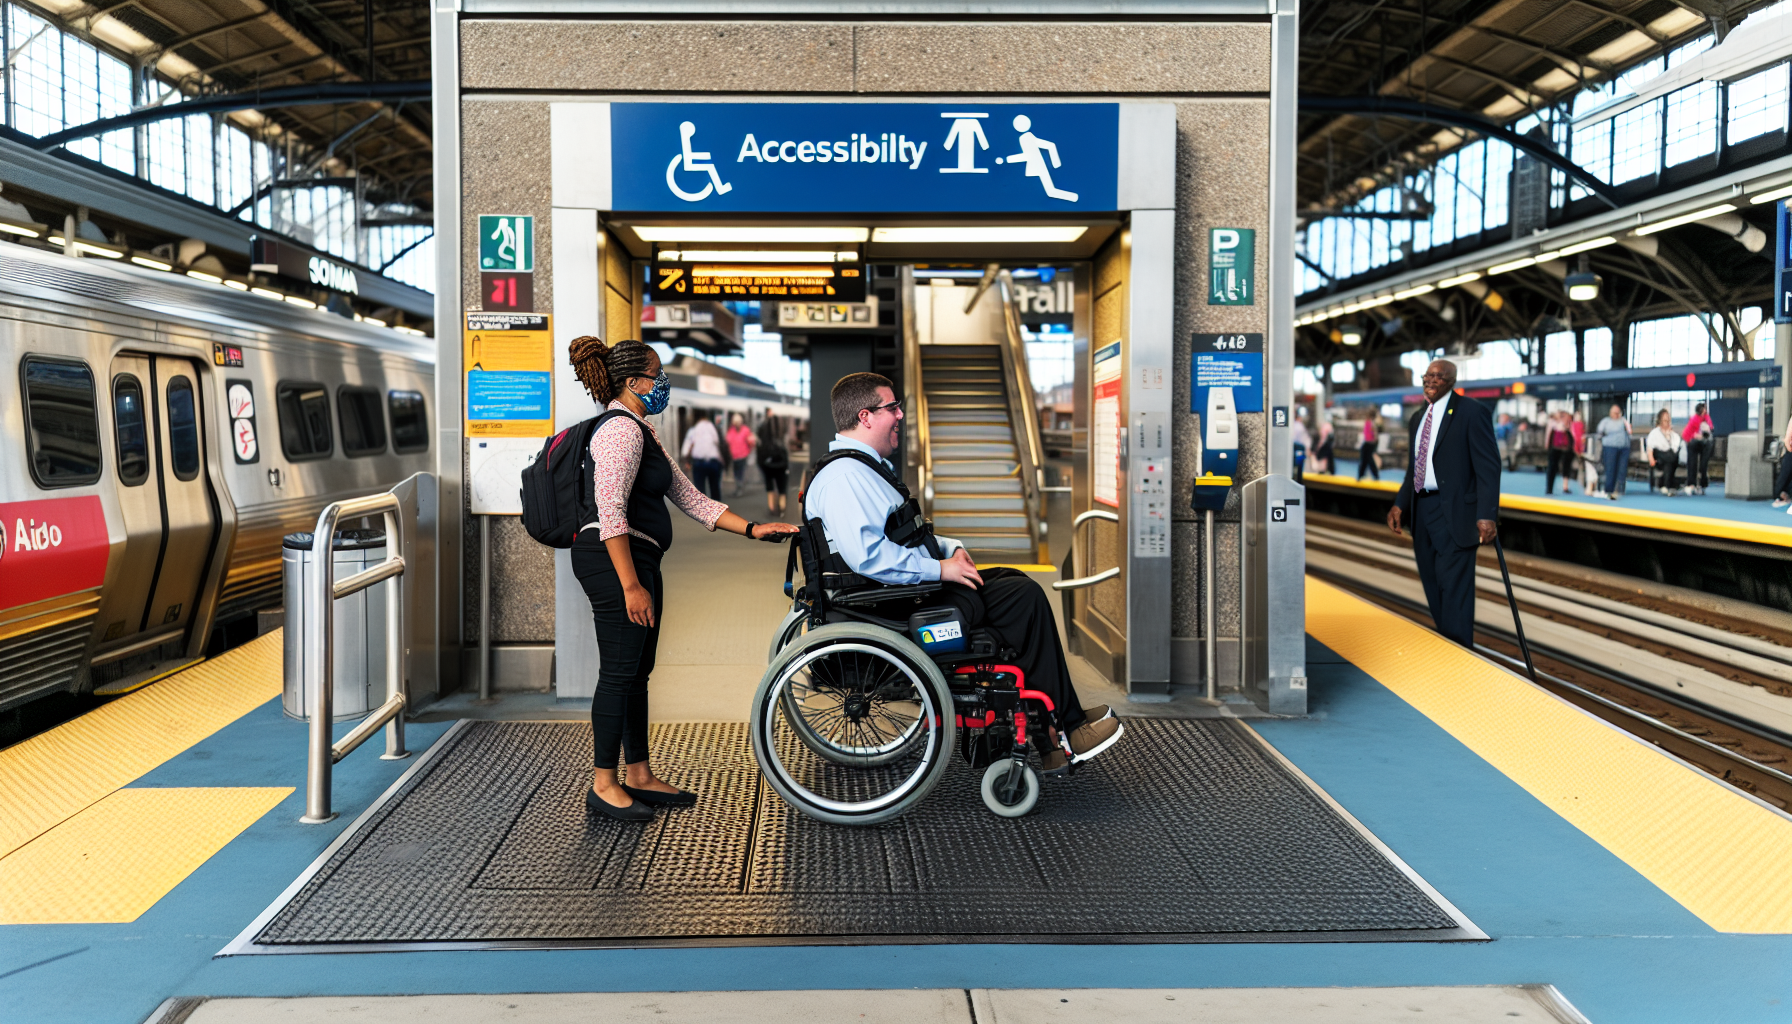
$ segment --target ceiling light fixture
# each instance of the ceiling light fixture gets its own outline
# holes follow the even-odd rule
[[[1476,270],[1441,280],[1436,284],[1440,288],[1454,287],[1478,280],[1484,275]]]
[[[317,309],[317,304],[309,300],[301,298],[297,296],[288,295],[283,297],[285,302],[311,309]]]
[[[1393,298],[1397,300],[1403,300],[1431,293],[1436,290],[1436,285],[1425,284],[1395,292]]]
[[[221,277],[200,271],[194,270],[190,270],[186,272],[186,276],[213,284],[221,284],[223,280]]]
[[[644,242],[777,243],[865,243],[871,231],[864,227],[837,226],[766,227],[695,225],[673,226],[633,226],[634,233]]]
[[[225,286],[237,291],[248,291],[250,286],[247,283],[231,279],[225,279],[223,282]]]
[[[798,250],[786,251],[764,250],[663,250],[658,255],[659,260],[667,262],[745,262],[754,263],[793,262],[820,263],[849,262],[858,260],[857,253],[828,250]]]
[[[1339,340],[1342,345],[1354,347],[1360,345],[1362,341],[1362,329],[1360,325],[1354,324],[1346,324],[1339,329],[1340,335]]]
[[[166,272],[173,269],[172,264],[163,261],[141,256],[131,256],[131,262],[149,269]]]
[[[1792,195],[1792,184],[1787,184],[1757,195],[1751,198],[1751,204],[1761,204],[1785,198]]]
[[[1539,261],[1534,257],[1528,256],[1491,266],[1485,272],[1490,276],[1497,275],[1531,266]]]
[[[1711,207],[1659,221],[1637,228],[1634,233],[1638,236],[1645,236],[1669,229],[1703,220],[1725,213],[1731,212],[1736,208],[1734,203],[1722,203]]]
[[[41,238],[41,230],[24,223],[0,220],[0,232],[13,234],[31,238]]]
[[[1597,274],[1584,270],[1565,277],[1564,282],[1568,298],[1573,301],[1591,301],[1598,298],[1602,287],[1602,278]]]
[[[360,317],[361,322],[379,327],[384,327],[388,326],[386,321],[371,317]]]
[[[1559,255],[1564,256],[1574,255],[1596,249],[1616,243],[1617,239],[1613,236],[1608,235],[1566,246],[1559,251]]]
[[[957,244],[992,243],[1068,243],[1080,239],[1088,229],[1086,225],[1061,226],[944,226],[922,227],[877,227],[872,232],[871,239],[873,243],[903,244],[924,243]]]
[[[251,293],[267,298],[278,301],[285,298],[284,294],[278,291],[271,289],[259,287],[250,287]]]

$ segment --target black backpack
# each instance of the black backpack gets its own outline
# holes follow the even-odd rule
[[[536,458],[521,474],[522,523],[529,535],[542,544],[557,548],[571,548],[581,528],[595,519],[594,468],[590,455],[591,440],[599,425],[611,417],[624,414],[614,409],[565,429],[547,441]]]

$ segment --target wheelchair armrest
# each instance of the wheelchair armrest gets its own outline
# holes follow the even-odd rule
[[[845,573],[829,573],[822,576],[823,587],[832,603],[847,605],[869,605],[891,600],[916,597],[940,591],[942,583],[934,581],[908,585],[885,585],[857,574]]]

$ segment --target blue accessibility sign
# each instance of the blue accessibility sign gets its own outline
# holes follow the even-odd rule
[[[725,212],[1028,212],[1111,211],[1117,208],[1119,104],[978,104],[615,103],[611,105],[612,201],[615,209],[632,211],[697,210]]]

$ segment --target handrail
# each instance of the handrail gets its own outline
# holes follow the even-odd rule
[[[996,276],[1002,299],[1003,327],[1011,418],[1015,420],[1017,430],[1025,436],[1024,448],[1017,444],[1017,454],[1025,454],[1021,475],[1023,491],[1034,512],[1031,525],[1037,557],[1046,560],[1043,541],[1046,528],[1046,509],[1042,489],[1044,485],[1043,449],[1036,398],[1031,383],[1023,336],[1013,297],[1014,290],[1011,276],[1006,269]]]
[[[905,265],[900,270],[899,294],[903,296],[902,312],[903,324],[903,395],[908,408],[905,418],[905,437],[908,447],[904,462],[913,472],[911,480],[914,493],[921,503],[923,516],[931,516],[932,488],[932,452],[918,332],[915,323],[915,292],[913,268]]]
[[[410,580],[405,574],[403,519],[399,497],[387,492],[330,504],[319,515],[313,535],[313,571],[301,596],[303,611],[304,684],[310,688],[306,808],[302,823],[324,823],[337,816],[331,810],[332,768],[384,725],[387,731],[387,748],[382,760],[406,757],[402,712],[407,704],[403,686],[405,584]],[[386,583],[387,699],[338,742],[331,743],[334,678],[334,601],[382,582]],[[334,578],[334,541],[338,520],[382,514],[386,533],[387,557],[382,563],[338,582]]]
[[[1101,520],[1119,523],[1119,517],[1116,513],[1101,509],[1090,509],[1076,516],[1071,526],[1071,564],[1073,572],[1082,572],[1076,541],[1079,528],[1087,522]],[[1092,586],[1119,576],[1121,571],[1120,566],[1116,565],[1092,576],[1052,582],[1053,589],[1061,591],[1079,589]]]

